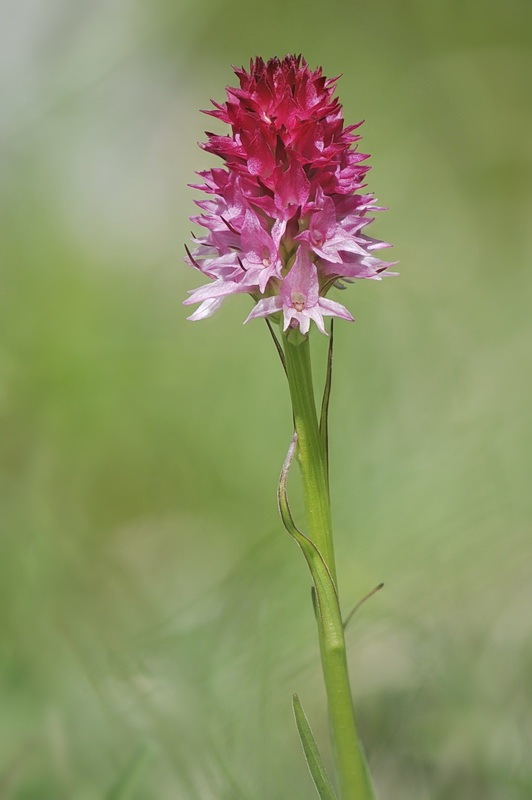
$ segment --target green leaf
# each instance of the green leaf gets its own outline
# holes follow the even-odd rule
[[[322,401],[319,428],[320,439],[324,457],[328,481],[329,463],[329,453],[328,416],[332,382],[333,355],[334,341],[334,322],[331,318],[329,344],[328,351],[326,377]]]
[[[153,756],[152,750],[147,747],[143,747],[133,756],[106,795],[104,800],[129,800],[132,796],[132,794],[139,784],[147,767],[151,761]]]
[[[294,433],[291,442],[279,479],[277,496],[281,518],[286,529],[296,541],[304,555],[311,573],[315,589],[315,608],[318,620],[322,623],[324,628],[323,635],[331,646],[342,643],[341,639],[344,631],[340,632],[329,622],[339,615],[339,603],[336,587],[329,569],[320,551],[314,542],[297,528],[293,519],[288,502],[287,491],[287,482],[289,470],[293,460],[297,445],[297,433]]]
[[[349,623],[353,617],[362,606],[363,604],[384,587],[384,583],[381,582],[361,599],[357,602],[348,615],[343,623],[344,630],[346,629]]]
[[[284,370],[285,374],[287,374],[286,358],[282,348],[270,322],[268,318],[264,318],[268,327],[269,331],[275,345],[281,362]]]
[[[293,695],[293,709],[297,727],[305,756],[309,770],[319,796],[321,800],[337,800],[336,795],[331,782],[324,765],[307,718],[297,695]]]

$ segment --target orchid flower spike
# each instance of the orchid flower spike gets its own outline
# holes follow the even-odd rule
[[[208,196],[196,202],[202,212],[190,218],[206,230],[206,235],[195,238],[195,247],[185,261],[212,281],[191,292],[184,305],[201,304],[188,319],[200,320],[213,314],[229,294],[248,293],[256,303],[246,320],[278,314],[283,320],[283,329],[296,328],[305,336],[313,320],[321,333],[326,333],[323,316],[334,316],[353,321],[351,313],[342,305],[325,297],[332,287],[361,278],[377,280],[390,274],[391,263],[380,260],[372,252],[391,246],[362,232],[380,209],[371,194],[363,193],[368,157],[357,150],[359,124],[345,127],[341,106],[334,94],[336,80],[323,77],[321,68],[312,71],[302,57],[290,55],[282,59],[252,59],[249,71],[235,69],[241,87],[227,89],[227,101],[204,112],[231,126],[231,134],[223,136],[207,133],[208,141],[201,147],[223,159],[225,166],[200,172],[203,183],[193,186]]]

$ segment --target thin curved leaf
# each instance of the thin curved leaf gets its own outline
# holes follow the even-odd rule
[[[355,605],[351,610],[343,623],[344,630],[346,629],[349,623],[354,616],[361,607],[374,595],[378,592],[384,587],[384,583],[381,582],[361,599]]]
[[[335,641],[339,634],[330,621],[338,616],[339,610],[339,603],[336,587],[329,569],[321,553],[315,543],[298,529],[294,522],[288,502],[287,491],[288,472],[294,457],[297,445],[297,433],[294,433],[280,475],[277,494],[280,514],[285,528],[296,541],[303,553],[311,573],[315,589],[315,609],[318,620],[322,623],[324,636],[328,639],[331,646],[343,643]]]
[[[322,401],[319,428],[320,437],[324,456],[327,473],[327,481],[329,470],[329,445],[328,422],[328,416],[332,382],[333,355],[334,341],[334,320],[331,318],[329,344],[328,351],[326,377]]]

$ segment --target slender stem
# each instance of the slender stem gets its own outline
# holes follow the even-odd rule
[[[283,335],[283,340],[286,362],[286,369],[292,402],[295,428],[298,436],[298,458],[302,480],[307,522],[307,533],[319,550],[336,586],[337,581],[334,554],[326,458],[320,439],[312,379],[309,342],[307,337],[299,343],[290,341],[290,336]],[[356,728],[347,664],[343,624],[339,604],[325,606],[318,615],[318,626],[322,666],[327,696],[332,739],[341,800],[374,800],[374,793]]]
[[[320,551],[336,584],[336,575],[329,494],[327,476],[327,468],[321,447],[317,414],[315,405],[311,366],[309,341],[307,337],[299,344],[293,345],[285,334],[283,338],[287,374],[292,402],[295,429],[298,435],[298,445],[297,454],[302,480],[308,532]]]

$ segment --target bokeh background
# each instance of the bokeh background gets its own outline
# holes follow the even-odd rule
[[[323,749],[327,748],[327,723],[306,568],[276,516],[275,485],[291,432],[287,389],[265,326],[259,321],[241,328],[250,300],[236,297],[208,322],[188,324],[180,301],[199,278],[181,264],[195,194],[185,185],[214,161],[195,145],[213,123],[199,113],[234,80],[230,64],[247,64],[250,57],[300,52],[329,76],[344,73],[338,88],[349,123],[365,118],[363,150],[372,153],[370,187],[390,210],[375,223],[375,234],[394,243],[402,277],[381,283],[357,284],[342,298],[356,315],[357,325],[338,324],[331,423],[333,502],[342,595],[346,610],[381,580],[386,587],[365,606],[349,629],[349,654],[359,721],[382,800],[523,800],[532,797],[531,367],[532,229],[532,6],[529,0],[406,0],[307,0],[153,1],[3,0],[0,33],[1,250],[0,343],[1,492],[0,591],[0,795],[3,800],[300,800],[314,796],[293,725],[289,696],[298,691]],[[327,342],[315,338],[316,371],[319,377]],[[301,512],[297,481],[292,481],[293,506]]]

